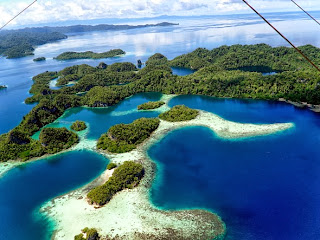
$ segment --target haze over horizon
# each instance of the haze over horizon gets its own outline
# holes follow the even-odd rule
[[[146,18],[158,17],[163,15],[172,16],[189,16],[234,14],[253,13],[241,0],[214,0],[212,1],[200,0],[195,3],[190,0],[179,0],[175,1],[163,0],[106,0],[80,0],[75,2],[68,0],[58,0],[54,1],[50,0],[39,0],[9,25],[8,28],[13,28],[30,26],[35,25],[44,25],[54,23],[73,21],[84,21],[98,19],[106,19],[111,18],[115,19]],[[300,10],[289,0],[273,0],[269,1],[265,0],[253,0],[248,2],[262,12],[291,12]],[[31,0],[2,0],[0,3],[0,25],[2,25],[33,1]],[[302,1],[300,0],[296,2],[300,4],[308,11],[315,11],[320,10],[320,6],[317,0],[312,0]]]

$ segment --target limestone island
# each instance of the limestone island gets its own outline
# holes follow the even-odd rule
[[[82,131],[86,129],[87,127],[84,121],[80,121],[78,120],[76,121],[72,124],[70,128],[75,131]]]
[[[113,49],[106,52],[100,53],[96,53],[91,51],[81,52],[65,52],[61,54],[54,58],[54,59],[59,60],[63,60],[82,59],[95,59],[110,58],[122,55],[126,54],[124,53],[126,52],[120,49]]]
[[[44,57],[39,57],[32,60],[35,62],[45,61],[47,59]]]
[[[162,101],[154,101],[156,102],[149,101],[151,102],[144,103],[140,105],[137,107],[139,111],[140,110],[147,110],[156,109],[160,107],[166,103]]]

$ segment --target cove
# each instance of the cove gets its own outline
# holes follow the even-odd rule
[[[139,118],[145,117],[149,118],[158,116],[160,112],[154,111],[138,111],[137,106],[143,103],[150,101],[158,101],[162,97],[162,93],[152,92],[147,93],[140,93],[133,96],[125,99],[116,105],[105,108],[94,108],[80,107],[67,110],[63,116],[58,119],[53,123],[49,124],[44,127],[65,127],[69,128],[74,121],[78,120],[85,121],[89,126],[89,130],[87,138],[93,140],[97,140],[103,133],[107,132],[110,127],[117,124],[122,123],[128,124]],[[40,130],[32,136],[35,140],[39,138]]]
[[[54,229],[54,223],[43,217],[39,212],[40,206],[45,202],[55,197],[80,187],[90,182],[102,173],[108,162],[106,158],[93,152],[87,151],[77,151],[75,152],[69,152],[61,154],[41,160],[24,164],[11,170],[1,178],[0,185],[0,239],[24,239],[28,240],[41,239],[50,239]]]
[[[320,238],[320,229],[319,225],[320,217],[320,181],[319,148],[315,148],[314,142],[319,145],[319,137],[309,133],[298,130],[293,132],[239,140],[227,140],[219,138],[209,129],[202,127],[186,127],[172,132],[150,148],[147,152],[157,165],[157,173],[150,194],[150,199],[155,206],[165,209],[205,208],[217,213],[227,225],[227,239],[261,240],[268,239],[290,239],[294,240],[306,239],[315,240]],[[317,127],[305,118],[308,124],[312,125],[319,134],[319,126]]]

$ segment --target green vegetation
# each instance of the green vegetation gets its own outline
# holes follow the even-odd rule
[[[107,169],[110,170],[117,167],[117,164],[113,163],[110,163],[107,165]]]
[[[264,72],[277,72],[301,70],[309,69],[311,68],[308,62],[292,48],[280,47],[273,48],[266,44],[258,44],[256,45],[241,45],[223,46],[210,50],[203,48],[199,48],[191,53],[182,55],[177,57],[170,62],[170,66],[190,68],[198,70],[204,67],[213,66],[218,70],[238,70]],[[318,48],[310,45],[306,45],[299,48],[317,64],[320,65],[320,52]]]
[[[153,66],[160,65],[164,65],[168,63],[168,59],[163,55],[159,53],[155,53],[157,54],[152,55],[148,60],[146,63],[146,66]]]
[[[64,127],[65,128],[44,128],[41,132],[39,138],[40,143],[46,148],[46,152],[49,153],[55,153],[65,149],[67,149],[79,141],[77,134],[74,133],[68,130]]]
[[[146,110],[155,109],[160,107],[166,103],[162,101],[154,101],[156,102],[149,101],[151,102],[144,103],[138,106],[138,110]]]
[[[132,188],[138,185],[140,181],[144,175],[144,169],[141,164],[130,161],[126,161],[116,169],[113,174],[106,183],[93,189],[89,192],[87,196],[91,203],[97,204],[101,206],[109,202],[116,193],[126,188]]]
[[[97,145],[98,149],[108,150],[110,152],[115,153],[119,153],[128,152],[136,148],[137,145],[141,143],[150,136],[152,132],[158,128],[160,122],[159,119],[153,118],[150,119],[146,118],[141,118],[136,120],[130,124],[118,124],[114,126],[110,127],[107,133],[102,135],[99,139]]]
[[[79,120],[75,121],[71,126],[71,129],[75,131],[81,131],[86,129],[87,127],[84,121],[80,121]]]
[[[35,62],[44,61],[47,59],[44,57],[39,57],[32,60]]]
[[[89,228],[85,227],[87,228],[82,229],[82,233],[79,234],[74,237],[74,240],[99,240],[100,238],[98,233],[96,229],[94,228]],[[86,237],[84,235],[85,233]]]
[[[0,34],[0,54],[8,58],[17,58],[24,57],[29,55],[33,55],[34,46],[37,46],[67,38],[67,36],[61,33],[55,32],[48,32],[50,33],[42,32],[24,32],[20,30],[13,31],[5,31]]]
[[[4,85],[0,85],[0,91],[1,89],[5,89],[8,88]]]
[[[43,155],[48,153],[50,154],[55,153],[68,148],[75,144],[78,140],[78,136],[73,132],[69,131],[65,128],[45,128],[41,131],[40,136],[40,141],[34,140],[29,137],[26,133],[19,130],[16,128],[7,133],[0,136],[0,162],[4,161],[13,160],[17,160],[19,159],[24,161],[31,158],[43,156]]]
[[[91,51],[81,52],[65,52],[57,56],[55,59],[60,60],[82,59],[94,59],[109,58],[125,54],[125,53],[123,50],[119,49],[114,49],[109,51],[101,53],[95,53]]]
[[[320,74],[316,71],[303,59],[290,48],[283,47],[273,48],[264,44],[247,46],[238,45],[230,46],[224,46],[212,50],[198,49],[191,53],[180,56],[169,62],[162,54],[156,54],[149,59],[147,66],[138,71],[132,63],[118,63],[102,67],[93,67],[84,64],[66,68],[58,72],[46,72],[38,75],[33,78],[34,83],[30,91],[33,95],[24,102],[29,103],[38,103],[22,120],[16,130],[29,137],[46,125],[51,123],[63,114],[66,109],[79,106],[100,107],[111,106],[134,94],[142,92],[161,92],[165,94],[195,94],[219,97],[276,100],[282,98],[296,102],[307,102],[311,104],[320,104]],[[132,144],[124,141],[113,141],[106,136],[100,140],[101,147],[108,149],[107,144],[111,146],[109,151],[128,151],[133,148],[136,143]],[[22,146],[10,145],[9,149],[1,161],[12,159],[17,159],[22,150],[39,149],[37,143],[31,142]],[[320,49],[309,45],[300,47],[316,64],[320,64]],[[199,70],[194,73],[186,76],[179,76],[173,75],[170,66],[187,67]],[[49,88],[50,81],[57,78],[62,85],[74,82],[74,86],[65,86],[58,90],[53,90]],[[5,146],[8,133],[0,136],[0,146]],[[278,73],[270,76],[263,76],[261,72],[274,71]],[[37,155],[37,151],[31,151]],[[84,93],[80,96],[76,94]]]
[[[159,117],[159,118],[167,121],[174,122],[184,121],[191,120],[197,117],[198,113],[199,113],[197,110],[191,109],[183,105],[178,105],[176,106],[175,106],[171,109],[170,110],[160,114]]]

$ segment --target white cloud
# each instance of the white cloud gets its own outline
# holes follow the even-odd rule
[[[67,0],[39,0],[33,6],[15,20],[11,26],[16,25],[22,25],[38,23],[44,23],[71,20],[83,20],[105,18],[127,18],[150,17],[162,15],[197,15],[252,12],[241,0],[199,0],[195,2],[194,0],[79,0],[75,1]],[[33,0],[5,0],[0,2],[0,24],[3,24],[29,4]],[[280,11],[299,10],[288,0],[250,0],[249,2],[255,7],[261,11]],[[310,0],[306,1],[298,0],[307,9],[312,10],[319,9],[318,0]]]

